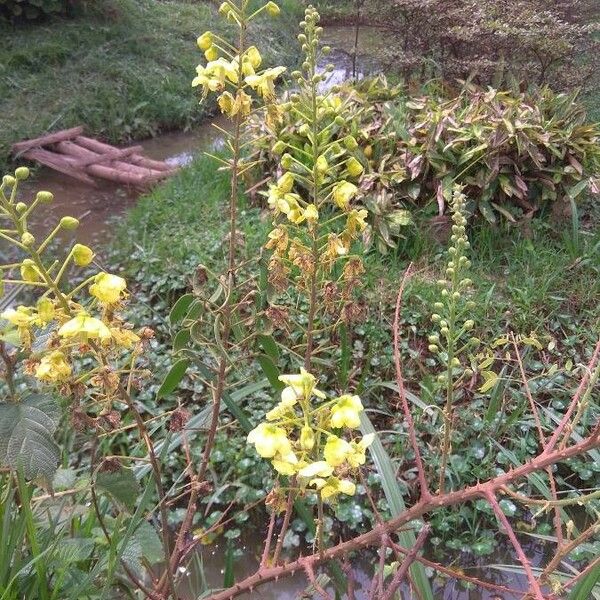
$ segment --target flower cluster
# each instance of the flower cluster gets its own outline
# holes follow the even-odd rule
[[[252,97],[248,92],[253,91],[266,102],[271,102],[275,96],[275,81],[286,71],[285,67],[279,67],[260,69],[263,62],[261,54],[255,46],[236,48],[227,41],[212,31],[206,31],[197,40],[198,47],[204,52],[207,64],[196,66],[197,75],[192,82],[192,87],[201,87],[203,99],[210,92],[219,92],[218,104],[222,112],[231,118],[238,116],[245,117],[251,114],[253,101]],[[221,4],[220,13],[228,19],[237,23],[240,28],[245,28],[248,22],[264,11],[273,16],[279,15],[279,7],[273,2],[269,2],[250,15],[246,15],[245,8],[237,6],[234,2],[228,1]]]
[[[266,421],[259,424],[248,436],[248,442],[254,445],[259,456],[270,460],[273,467],[279,474],[290,477],[302,492],[318,492],[323,500],[334,502],[339,494],[354,495],[356,487],[351,477],[352,472],[366,462],[365,454],[374,437],[371,433],[361,438],[353,437],[348,441],[343,434],[359,428],[363,407],[359,396],[345,395],[329,400],[321,390],[317,389],[315,377],[302,368],[300,374],[284,375],[279,378],[286,386],[281,393],[281,400],[266,416]]]
[[[64,390],[77,388],[81,393],[81,386],[91,384],[95,399],[101,399],[103,408],[110,406],[122,376],[130,371],[133,355],[139,354],[147,332],[135,333],[117,314],[127,297],[127,283],[122,277],[102,271],[85,278],[73,287],[67,282],[67,275],[72,268],[85,268],[91,265],[95,256],[92,249],[80,243],[74,243],[62,261],[46,259],[48,247],[59,234],[76,229],[80,223],[74,217],[62,217],[50,233],[40,241],[30,232],[28,221],[34,210],[53,201],[51,192],[40,191],[30,204],[17,200],[18,183],[29,176],[28,168],[21,167],[12,175],[5,176],[0,185],[0,214],[7,225],[0,233],[1,238],[13,247],[20,256],[19,261],[0,265],[2,287],[24,285],[38,297],[33,304],[12,306],[1,312],[3,337],[9,339],[27,355],[24,372],[47,384],[58,385]],[[83,358],[89,358],[84,367],[77,368]]]
[[[446,278],[438,281],[442,298],[434,304],[435,313],[430,317],[438,330],[429,335],[429,351],[436,355],[448,370],[439,376],[440,383],[445,384],[452,380],[471,376],[474,372],[469,368],[462,368],[461,357],[465,351],[477,347],[479,340],[469,334],[476,325],[470,315],[475,305],[463,297],[472,284],[472,280],[467,277],[471,263],[465,252],[470,246],[466,233],[466,198],[461,189],[457,186],[453,193],[451,206],[453,224],[452,228],[451,245],[448,250],[449,258],[445,272]]]
[[[268,237],[266,248],[272,250],[269,265],[269,281],[276,291],[284,292],[293,279],[298,289],[310,295],[315,286],[328,292],[321,294],[329,313],[343,316],[353,314],[353,291],[363,271],[361,257],[352,253],[352,246],[367,226],[367,211],[355,203],[361,195],[357,182],[365,169],[356,139],[349,131],[351,121],[347,101],[342,100],[335,89],[321,90],[326,75],[317,71],[321,56],[328,53],[328,47],[321,48],[319,43],[322,28],[318,26],[319,14],[310,6],[306,11],[299,38],[305,57],[301,70],[291,74],[299,87],[280,106],[280,110],[295,115],[298,120],[295,137],[273,128],[280,136],[272,151],[279,158],[280,175],[264,194],[274,218],[274,227]]]

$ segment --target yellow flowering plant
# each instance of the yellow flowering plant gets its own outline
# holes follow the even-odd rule
[[[53,201],[52,193],[44,191],[38,192],[34,199],[28,202],[19,198],[19,184],[29,176],[28,168],[20,167],[11,175],[5,176],[0,185],[0,213],[4,222],[0,237],[10,247],[16,260],[0,265],[3,290],[26,290],[34,302],[26,305],[19,304],[16,295],[0,314],[3,324],[3,354],[5,358],[5,373],[11,401],[17,402],[21,399],[15,377],[33,378],[77,399],[80,407],[98,419],[111,411],[113,403],[119,396],[118,386],[131,386],[131,379],[135,372],[136,356],[142,352],[144,333],[135,333],[118,315],[127,298],[127,282],[119,276],[102,271],[71,283],[69,277],[72,272],[90,265],[95,257],[92,249],[80,243],[73,244],[62,260],[51,258],[49,252],[50,243],[78,227],[78,220],[72,217],[62,217],[50,232],[38,239],[30,229],[29,223],[34,212]],[[16,361],[17,357],[24,358],[20,372]]]

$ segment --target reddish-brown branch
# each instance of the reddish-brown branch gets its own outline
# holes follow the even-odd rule
[[[539,439],[543,449],[546,447],[546,440],[538,410],[530,390],[521,355],[515,336],[512,333],[511,337],[515,352],[523,386],[533,415],[535,420]],[[560,507],[555,506],[553,520],[558,549],[562,546],[563,542],[562,524]],[[549,480],[552,498],[556,501],[558,498],[556,484],[551,466],[546,469]]]
[[[582,395],[586,389],[588,381],[600,357],[600,339],[596,345],[592,358],[588,364],[587,369],[573,398],[568,409],[552,435],[545,448],[543,453],[548,453],[552,451],[556,445],[563,431],[569,422],[571,417],[577,406]]]
[[[321,554],[313,554],[282,565],[259,569],[257,572],[231,587],[211,596],[209,600],[228,600],[270,581],[290,574],[295,571],[304,570],[305,563],[311,563],[313,567],[321,563],[376,544],[380,541],[382,535],[395,532],[407,523],[437,509],[464,503],[483,497],[517,481],[537,471],[543,470],[548,466],[587,452],[600,446],[600,428],[597,428],[588,438],[566,449],[541,454],[525,464],[510,470],[488,481],[467,488],[420,500],[415,505],[396,517],[375,527],[366,533],[327,549]]]
[[[430,526],[424,526],[418,536],[415,543],[406,556],[393,578],[388,588],[383,597],[383,600],[392,600],[395,593],[405,578],[411,565],[415,560],[419,552],[422,548],[429,534],[430,530]]]
[[[414,423],[406,394],[402,370],[399,339],[400,317],[400,311],[402,303],[402,297],[406,283],[411,273],[412,263],[405,272],[401,283],[397,297],[393,327],[393,344],[396,379],[403,411],[406,420],[410,442],[414,453],[421,496],[422,499],[429,499],[431,496],[426,479],[426,474],[419,448]]]
[[[524,569],[528,579],[530,587],[530,591],[534,593],[536,600],[546,600],[540,587],[539,583],[534,574],[529,560],[525,554],[523,549],[510,523],[504,514],[493,492],[488,490],[485,495],[498,519],[503,526],[514,548],[518,558]]]

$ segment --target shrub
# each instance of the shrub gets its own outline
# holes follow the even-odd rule
[[[469,212],[473,218],[481,216],[493,224],[500,217],[511,222],[539,213],[550,206],[558,215],[570,212],[572,202],[583,197],[586,189],[597,193],[600,170],[600,127],[586,121],[585,111],[577,100],[577,94],[556,93],[547,88],[531,92],[498,91],[468,83],[458,95],[450,97],[443,85],[433,82],[418,96],[404,96],[398,87],[390,87],[385,79],[377,78],[342,87],[340,94],[352,122],[346,127],[359,144],[353,154],[367,167],[360,181],[360,200],[370,212],[370,224],[365,237],[374,241],[381,252],[396,245],[410,221],[407,209],[437,204],[440,215],[444,214],[455,182],[463,186],[469,198]],[[254,133],[264,135],[261,147],[267,165],[274,169],[277,156],[272,150],[274,139],[283,139],[293,147],[301,137],[301,122],[297,115],[288,112],[282,121],[269,129],[261,117],[254,122]],[[300,160],[303,151],[300,147],[293,156]]]
[[[404,104],[406,128],[397,150],[402,157],[406,180],[402,185],[403,195],[408,198],[415,197],[414,182],[419,184],[419,198],[427,200],[434,194],[441,214],[450,196],[453,183],[464,185],[472,202],[471,212],[477,212],[490,222],[495,222],[498,214],[513,222],[522,215],[530,216],[550,203],[558,210],[558,203],[569,203],[579,198],[587,187],[597,191],[597,185],[590,178],[600,173],[600,130],[597,125],[586,123],[585,111],[576,101],[576,94],[557,94],[546,88],[533,93],[515,93],[468,85],[456,98],[449,100],[437,95],[415,99]]]

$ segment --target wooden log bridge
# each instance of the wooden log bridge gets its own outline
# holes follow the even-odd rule
[[[12,146],[12,155],[37,162],[92,186],[96,185],[94,177],[123,184],[146,187],[175,173],[176,169],[161,161],[152,160],[142,155],[143,149],[140,145],[121,149],[85,136],[83,127],[76,127],[18,143]]]

